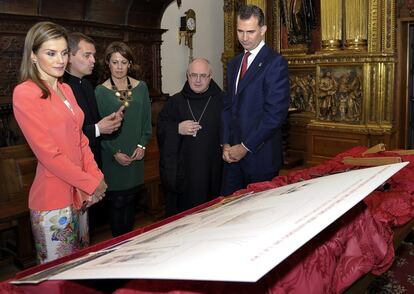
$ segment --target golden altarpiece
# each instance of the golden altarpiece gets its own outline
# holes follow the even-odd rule
[[[383,142],[390,148],[396,148],[396,130],[393,124],[393,115],[395,89],[394,80],[396,62],[395,45],[395,17],[396,5],[395,1],[381,0],[306,0],[299,1],[289,0],[224,0],[224,44],[223,61],[224,65],[241,50],[237,40],[236,29],[236,13],[239,6],[244,3],[257,5],[265,11],[267,27],[266,43],[282,54],[288,61],[291,92],[291,108],[298,110],[289,114],[288,154],[305,159],[307,164],[315,164],[354,146],[371,146]]]

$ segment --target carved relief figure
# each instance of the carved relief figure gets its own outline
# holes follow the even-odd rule
[[[360,120],[362,106],[362,72],[357,69],[339,68],[334,71],[330,69],[322,72],[322,77],[320,78],[319,93],[319,114],[318,118],[322,120],[326,120],[355,123]]]
[[[331,120],[332,116],[336,116],[336,112],[334,103],[334,99],[337,89],[337,82],[333,77],[332,72],[328,69],[321,78],[319,88],[320,92],[319,99],[319,118],[323,120]]]
[[[340,76],[339,80],[339,84],[337,96],[337,101],[339,101],[340,120],[342,121],[355,122],[359,121],[361,113],[361,107],[362,85],[360,76],[358,75],[356,71],[349,71]]]
[[[349,91],[349,73],[346,73],[339,78],[338,89],[337,96],[336,94],[336,99],[338,102],[340,117],[341,122],[346,120],[347,106],[347,95]]]
[[[313,0],[280,0],[281,6],[281,13],[283,24],[285,25],[288,32],[288,41],[290,45],[299,44],[307,44],[311,42],[311,31],[316,28],[317,22],[314,9]]]
[[[304,95],[304,91],[300,84],[300,80],[299,76],[294,76],[290,78],[290,83],[291,87],[290,92],[291,102],[290,107],[296,108],[301,111],[303,111],[306,109],[306,105]]]
[[[315,93],[315,89],[316,83],[314,75],[308,74],[306,78],[306,83],[305,83],[308,95],[308,108],[307,110],[314,113],[316,112],[316,107],[315,102],[316,104]]]
[[[347,118],[350,120],[355,121],[359,121],[361,113],[362,95],[362,84],[360,75],[358,75],[356,71],[352,71],[350,74],[349,88],[348,99],[348,103],[347,108],[348,106]]]
[[[289,78],[291,87],[290,93],[291,101],[290,107],[296,108],[301,111],[315,112],[315,78],[310,74],[305,75],[294,75]]]

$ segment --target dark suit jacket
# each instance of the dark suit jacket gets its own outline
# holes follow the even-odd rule
[[[89,141],[89,145],[94,155],[95,160],[101,169],[101,156],[100,137],[96,137],[95,130],[95,124],[101,119],[99,115],[94,89],[91,83],[86,78],[80,79],[72,75],[67,72],[65,72],[63,79],[65,83],[69,84],[74,94],[78,104],[84,113],[85,117],[82,129],[83,132],[87,137]]]
[[[243,54],[238,55],[228,63],[227,72],[227,90],[222,117],[222,126],[221,143],[233,145],[243,143],[250,151],[240,162],[242,169],[251,174],[270,173],[279,170],[283,163],[282,148],[282,135],[281,128],[287,116],[289,104],[289,85],[287,61],[282,57],[264,44],[240,82],[236,94],[235,90],[237,77]]]

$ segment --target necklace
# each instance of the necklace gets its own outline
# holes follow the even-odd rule
[[[210,96],[207,101],[201,114],[198,120],[196,120],[196,119],[193,112],[188,98],[187,101],[188,107],[190,111],[192,117],[195,122],[200,123],[201,120],[207,108],[212,97],[213,96]],[[197,132],[196,130],[192,136],[195,137],[197,136]]]
[[[67,107],[72,113],[73,114],[75,114],[73,109],[70,103],[65,96],[61,90],[57,87],[57,89],[53,91],[55,91],[55,92],[60,98]]]
[[[125,107],[127,107],[129,106],[129,102],[132,101],[132,86],[129,78],[127,75],[127,90],[118,90],[112,78],[112,76],[110,76],[110,79],[112,90],[115,91],[115,94]]]

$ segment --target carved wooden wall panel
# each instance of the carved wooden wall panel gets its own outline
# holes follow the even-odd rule
[[[39,0],[21,0],[19,1],[1,1],[0,4],[0,10],[2,13],[6,13],[22,15],[38,15]]]
[[[88,21],[112,24],[127,25],[145,27],[159,28],[162,16],[166,8],[173,0],[73,0],[69,1],[65,0],[2,0],[0,3],[0,12],[9,14],[39,16],[49,17],[55,19],[64,19]]]
[[[150,91],[150,95],[154,98],[161,96],[161,69],[159,48],[161,44],[161,35],[164,30],[127,27],[108,26],[99,24],[58,20],[57,22],[63,25],[70,30],[83,32],[95,39],[96,43],[98,64],[92,78],[95,83],[99,81],[104,69],[102,65],[104,50],[109,43],[116,40],[125,41],[131,46],[137,63],[140,67],[142,75],[137,77],[146,82]],[[0,73],[0,105],[6,105],[10,103],[13,89],[18,80],[18,76],[25,35],[28,29],[32,26],[34,22],[41,20],[40,18],[24,17],[11,17],[0,14],[0,65],[2,69]],[[9,121],[11,127],[15,126],[9,113],[2,116],[2,122]],[[12,128],[13,136],[19,133],[18,129]],[[14,143],[22,143],[22,138],[18,138]],[[13,141],[6,144],[13,144]]]
[[[2,66],[0,92],[0,105],[10,100],[11,89],[15,86],[17,73],[15,69],[19,67],[22,50],[22,45],[26,32],[35,22],[45,20],[54,21],[65,26],[68,30],[84,32],[97,40],[98,56],[111,41],[121,40],[129,43],[137,55],[137,62],[142,63],[141,67],[145,78],[150,87],[151,93],[158,96],[161,92],[160,53],[161,36],[164,31],[159,29],[162,16],[165,9],[174,0],[122,0],[118,1],[106,0],[23,0],[19,1],[5,0],[0,2],[0,16],[1,20],[0,29],[0,52],[2,52],[0,62]]]
[[[130,0],[106,1],[94,0],[90,0],[90,4],[88,10],[89,12],[86,17],[86,20],[92,20],[98,22],[104,23],[127,24],[126,20],[127,18],[128,8]]]
[[[84,20],[85,15],[84,14],[85,5],[88,1],[73,0],[67,1],[55,0],[57,1],[39,1],[38,8],[39,11],[38,16],[51,17],[58,19]]]
[[[167,7],[173,0],[146,0],[144,1],[131,1],[130,6],[128,10],[128,14],[126,15],[128,24],[133,26],[138,25],[142,26],[144,24],[148,27],[160,27],[162,16],[163,15],[160,11],[164,12]],[[101,1],[97,0],[95,1]]]
[[[24,139],[14,119],[11,106],[12,92],[18,81],[18,77],[25,36],[27,32],[34,23],[41,21],[52,21],[62,25],[71,31],[79,31],[95,39],[97,52],[96,58],[97,62],[93,75],[89,77],[95,84],[101,81],[102,76],[106,78],[103,57],[105,48],[113,41],[125,41],[131,48],[135,58],[135,63],[140,67],[137,78],[143,80],[147,83],[152,101],[153,136],[147,148],[144,176],[146,195],[146,205],[149,212],[159,217],[162,213],[163,197],[160,188],[158,163],[159,155],[155,133],[155,123],[165,100],[161,85],[161,63],[160,48],[162,41],[161,37],[165,30],[160,29],[160,22],[165,9],[173,0],[122,0],[118,1],[108,0],[23,0],[19,1],[9,0],[0,1],[0,146],[18,145],[24,143]],[[4,174],[0,174],[0,178],[5,178]],[[27,206],[27,199],[23,204]]]
[[[290,124],[289,125],[288,135],[286,140],[287,146],[286,150],[289,157],[293,159],[302,159],[306,158],[306,152],[308,143],[306,139],[307,133],[307,126],[310,120],[305,118],[299,119],[293,119],[289,120]]]
[[[308,133],[309,137],[308,144],[309,151],[313,156],[307,160],[307,164],[313,165],[319,163],[327,158],[333,157],[338,154],[337,150],[345,151],[353,147],[358,146],[364,146],[369,144],[367,137],[361,134],[359,135],[354,134],[345,132],[338,135],[338,131],[329,131],[317,129],[316,130],[312,130]]]

